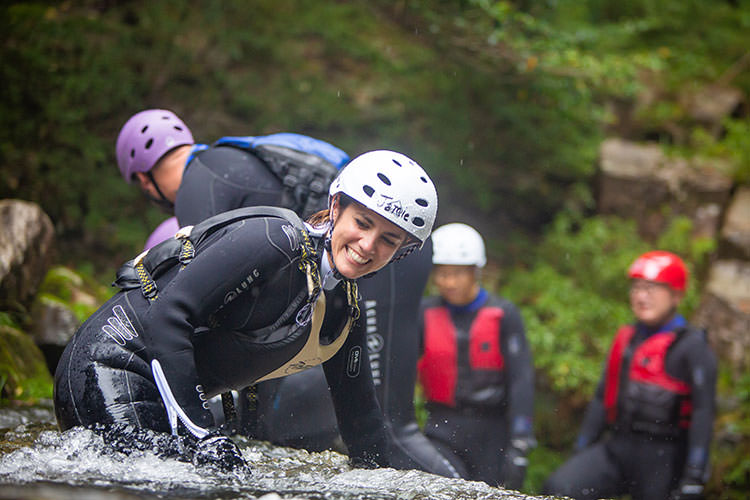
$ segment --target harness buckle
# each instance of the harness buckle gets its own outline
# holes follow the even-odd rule
[[[141,285],[141,289],[142,293],[147,300],[152,301],[156,299],[158,295],[158,288],[155,281],[152,278],[141,261],[135,266],[135,270]]]

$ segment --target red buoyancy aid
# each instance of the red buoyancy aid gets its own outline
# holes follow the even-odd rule
[[[455,328],[447,308],[442,306],[426,309],[424,315],[424,354],[418,362],[418,372],[427,400],[455,407],[455,393],[458,376],[458,349]],[[500,347],[500,329],[504,311],[498,307],[484,307],[479,309],[470,329],[469,338],[469,364],[473,370],[503,371],[504,361]]]
[[[691,390],[689,384],[666,373],[665,362],[667,352],[677,338],[676,332],[663,332],[652,335],[637,347],[632,354],[627,373],[629,388],[628,393],[624,395],[618,394],[621,387],[620,379],[624,354],[635,332],[633,325],[625,325],[618,330],[609,355],[606,374],[604,394],[604,405],[608,421],[611,425],[617,420],[618,400],[623,399],[626,407],[632,408],[636,420],[645,414],[658,415],[656,424],[661,425],[677,424],[683,428],[688,426],[691,412],[690,395]],[[679,419],[678,423],[665,421],[669,416]],[[663,411],[644,408],[650,405],[661,407]],[[678,414],[673,415],[675,407]],[[635,398],[638,401],[627,401]]]

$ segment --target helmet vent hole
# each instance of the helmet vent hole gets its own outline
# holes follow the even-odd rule
[[[130,157],[133,158],[135,157],[135,149],[131,149],[130,152]]]
[[[424,183],[428,183],[429,182],[428,179],[423,176],[421,178],[420,176],[420,180]]]
[[[394,159],[392,159],[393,163],[400,167],[403,165],[401,163]]]
[[[427,202],[429,201],[420,198],[418,199],[415,200],[415,201],[419,206],[423,207],[427,207],[429,203]]]
[[[389,178],[385,175],[381,173],[378,173],[377,176],[385,185],[390,186],[391,184],[391,182]]]
[[[415,226],[419,227],[423,227],[425,224],[424,220],[422,218],[418,217],[414,217],[412,220],[412,222]]]
[[[141,133],[145,133],[148,130],[149,126],[148,125],[144,126],[141,130]]]
[[[148,149],[152,146],[153,142],[153,138],[151,138],[146,142],[145,147],[145,149]]]
[[[375,191],[371,186],[367,185],[364,185],[362,189],[368,197],[372,197]]]
[[[173,126],[174,129],[181,132],[182,131],[183,131],[182,127],[178,126],[174,125],[176,126]]]

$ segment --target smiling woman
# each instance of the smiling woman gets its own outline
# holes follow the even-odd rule
[[[412,251],[422,246],[429,235],[437,213],[437,194],[431,181],[422,168],[408,157],[389,151],[373,151],[357,157],[345,167],[330,186],[331,209],[313,215],[310,223],[319,227],[329,225],[332,233],[327,243],[330,262],[334,270],[346,277],[351,279],[375,272],[392,260],[402,258]]]
[[[369,364],[362,361],[367,345],[364,331],[350,329],[359,315],[355,279],[374,272],[423,244],[430,233],[437,210],[437,195],[431,180],[417,163],[403,155],[386,150],[362,154],[345,167],[330,187],[329,209],[315,215],[307,225],[289,210],[269,207],[242,208],[217,215],[194,226],[183,227],[175,236],[125,264],[117,276],[121,290],[82,325],[65,350],[55,376],[55,411],[61,430],[81,425],[108,429],[148,429],[185,436],[185,460],[227,468],[246,466],[243,456],[214,420],[208,401],[212,396],[322,364],[333,399],[340,430],[354,463],[370,466],[389,464],[389,453],[383,418],[376,400]],[[126,442],[119,433],[111,441]]]

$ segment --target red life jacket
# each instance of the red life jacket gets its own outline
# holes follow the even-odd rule
[[[447,307],[435,307],[424,310],[424,354],[418,362],[419,375],[427,400],[455,407],[455,394],[458,376],[458,349],[455,329]],[[498,307],[484,307],[479,309],[470,329],[469,338],[469,365],[474,370],[487,370],[501,372],[505,366],[500,347],[500,329],[504,311]]]
[[[644,430],[658,432],[676,427],[685,428],[689,426],[692,411],[690,399],[691,388],[687,382],[667,374],[665,370],[665,361],[667,353],[679,336],[674,332],[663,332],[652,335],[633,350],[627,371],[627,379],[623,385],[621,379],[623,358],[635,332],[635,328],[631,324],[620,328],[616,335],[608,360],[605,383],[604,404],[608,421],[611,425],[624,417],[633,430]],[[618,409],[628,414],[618,416]],[[625,388],[625,394],[619,394],[621,388]]]

